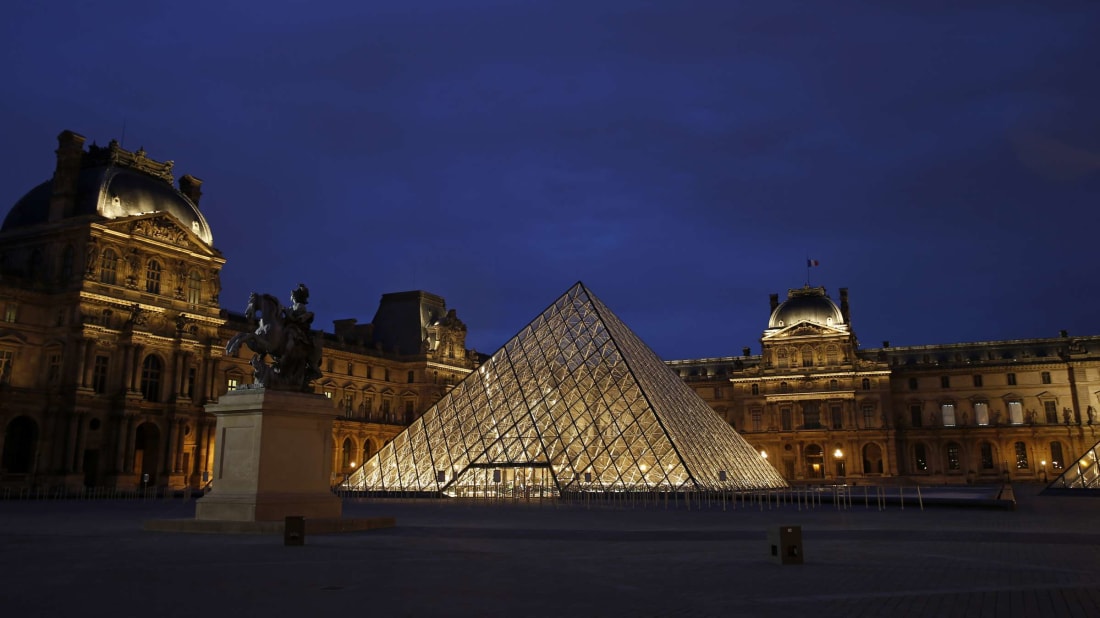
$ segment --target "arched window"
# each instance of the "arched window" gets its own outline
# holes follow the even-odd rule
[[[980,444],[980,465],[983,470],[994,470],[994,456],[992,444],[988,442],[984,442]]]
[[[780,392],[787,392],[789,391],[789,387],[788,383],[784,381],[780,383]]]
[[[108,248],[102,253],[100,264],[100,282],[107,284],[116,284],[117,281],[118,257],[117,253],[112,249]]]
[[[914,445],[913,453],[914,461],[914,471],[928,471],[927,447],[922,443],[918,443]]]
[[[35,448],[38,438],[38,424],[28,416],[18,416],[9,423],[6,428],[3,445],[2,466],[8,473],[21,474],[30,472],[35,453]]]
[[[960,447],[958,443],[948,443],[946,447],[946,466],[948,471],[957,471],[961,470]]]
[[[365,439],[362,446],[363,453],[363,457],[364,461],[370,458],[374,454],[371,443],[370,439]]]
[[[866,444],[863,449],[863,465],[865,474],[883,474],[882,449],[876,444]]]
[[[160,294],[162,267],[156,260],[150,260],[147,265],[146,278],[146,292],[153,294]]]
[[[353,448],[351,438],[345,438],[342,444],[341,451],[341,465],[344,470],[350,469],[352,461],[352,454]]]
[[[1019,441],[1014,443],[1014,447],[1016,460],[1016,469],[1029,469],[1029,464],[1027,450],[1025,442]]]
[[[201,275],[196,271],[191,271],[188,278],[187,289],[187,302],[193,305],[201,303],[202,282]]]
[[[821,446],[811,444],[805,448],[806,472],[807,477],[812,478],[824,478],[824,458]]]
[[[144,360],[142,366],[141,391],[143,398],[147,401],[155,402],[159,401],[161,373],[162,369],[162,364],[159,358],[154,355],[149,355]]]
[[[1058,441],[1052,441],[1050,444],[1050,456],[1052,469],[1062,469],[1064,466],[1063,451],[1061,443]]]
[[[861,386],[862,390],[870,390],[871,386],[870,380],[867,378],[863,378],[861,381]]]
[[[755,383],[751,385],[751,394],[754,395],[759,395],[759,385]]]

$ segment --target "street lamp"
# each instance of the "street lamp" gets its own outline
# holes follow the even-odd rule
[[[760,452],[761,457],[766,460],[768,457],[767,451],[762,449]]]
[[[1045,470],[1047,462],[1044,460],[1041,461],[1041,466],[1042,482],[1046,483],[1047,481],[1047,477],[1046,470]]]

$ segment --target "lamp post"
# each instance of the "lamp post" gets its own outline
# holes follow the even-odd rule
[[[1043,460],[1039,463],[1041,463],[1041,474],[1042,482],[1045,483],[1047,482],[1046,466],[1047,462]]]

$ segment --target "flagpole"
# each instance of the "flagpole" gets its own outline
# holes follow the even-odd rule
[[[810,258],[806,257],[806,286],[810,288],[810,271],[811,265]]]

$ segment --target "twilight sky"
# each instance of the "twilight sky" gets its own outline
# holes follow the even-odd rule
[[[0,8],[0,131],[7,145],[0,157],[0,206],[5,212],[29,189],[52,175],[57,133],[69,128],[104,146],[112,137],[204,180],[202,209],[227,260],[221,305],[241,312],[252,289],[285,298],[299,281],[309,284],[318,327],[331,331],[333,318],[372,319],[380,294],[421,288],[442,295],[469,327],[468,346],[492,353],[575,281],[581,280],[664,359],[737,355],[745,345],[756,351],[768,317],[768,295],[805,284],[807,256],[821,261],[809,276],[838,300],[838,287],[850,288],[853,327],[865,347],[910,345],[1100,333],[1097,319],[1100,213],[1100,1],[789,1],[499,0],[90,2],[14,0]]]

